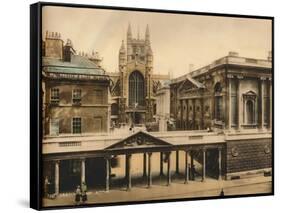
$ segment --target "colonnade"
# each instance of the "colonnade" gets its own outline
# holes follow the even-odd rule
[[[166,177],[166,185],[168,186],[172,183],[171,160],[171,155],[172,151],[156,152],[152,152],[148,151],[143,153],[143,178],[145,178],[147,183],[147,187],[149,188],[153,185],[152,170],[153,172],[152,163],[152,156],[156,154],[160,154],[159,171],[159,176]],[[175,150],[176,154],[175,167],[175,174],[180,174],[179,167],[180,156],[179,155],[179,151],[185,151],[184,164],[184,182],[186,185],[190,181],[194,179],[194,150],[190,149],[185,149],[183,150]],[[132,186],[132,157],[133,153],[125,154],[125,174],[126,186],[127,190],[131,190]],[[105,161],[105,179],[105,191],[110,191],[111,171],[111,155],[107,155],[104,157]],[[203,147],[203,148],[195,151],[201,152],[202,159],[201,160],[202,167],[201,176],[201,180],[203,183],[206,179],[206,156],[207,148]],[[55,179],[54,177],[55,185],[55,194],[59,194],[60,190],[59,187],[60,179],[59,175],[60,171],[60,161],[55,161],[55,167],[54,171]],[[218,147],[218,179],[221,180],[222,178],[222,147]],[[85,176],[86,166],[85,162],[86,158],[81,158],[81,182],[87,182]],[[164,163],[167,163],[166,170],[166,175],[164,175]]]

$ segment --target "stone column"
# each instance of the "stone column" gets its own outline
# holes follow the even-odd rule
[[[203,95],[205,94],[202,94],[202,98],[200,99],[201,103],[201,119],[200,126],[201,124],[201,129],[204,129],[204,100]]]
[[[218,176],[218,180],[222,180],[222,147],[218,147],[218,174],[219,172]]]
[[[183,130],[183,102],[184,101],[180,100],[180,111],[181,109],[180,114],[180,129]]]
[[[85,183],[85,159],[81,159],[81,186],[84,181]]]
[[[179,174],[179,150],[176,150],[176,174]]]
[[[192,126],[194,126],[192,128],[194,131],[195,127],[195,120],[196,114],[195,103],[195,99],[192,99],[192,103],[193,107],[192,110],[193,108],[193,113],[192,124],[193,122]]]
[[[241,82],[240,82],[243,78],[243,76],[237,76],[237,108],[238,114],[237,112],[238,120],[237,129],[240,130],[241,128],[243,116],[243,104],[241,98],[242,100],[241,86]]]
[[[160,152],[160,176],[163,176],[164,175],[163,170],[163,152]]]
[[[126,154],[126,167],[127,171],[126,169],[127,184],[127,190],[131,190],[131,156],[133,155],[129,154]]]
[[[262,129],[264,128],[264,112],[265,114],[264,109],[265,111],[264,104],[265,106],[264,101],[264,90],[265,78],[261,77],[259,83],[259,109],[258,113],[259,123],[259,128]]]
[[[191,162],[191,179],[194,180],[195,180],[194,167],[194,156],[193,152],[190,152]]]
[[[146,177],[147,175],[147,154],[145,153],[143,153],[143,177]]]
[[[168,152],[166,153],[168,158],[167,161],[167,185],[168,187],[171,183],[171,167],[170,169],[171,165],[171,159],[170,158],[171,152]]]
[[[206,150],[204,147],[202,150],[202,182],[204,182],[206,177]]]
[[[270,79],[269,84],[269,122],[268,126],[270,130],[271,129],[273,124],[272,112],[273,108],[272,103],[272,81],[270,77],[269,81]]]
[[[228,80],[228,127],[229,131],[231,129],[232,121],[232,99],[231,101],[232,97],[232,83],[233,75],[228,74],[227,76]]]
[[[187,98],[186,100],[186,110],[187,108],[186,113],[186,128],[188,131],[189,127],[189,112],[190,114],[189,109],[189,103],[188,105],[189,100]]]
[[[151,187],[152,183],[152,170],[151,165],[152,167],[151,162],[152,153],[150,151],[148,154],[148,177],[147,181],[148,187]]]
[[[108,191],[109,191],[110,185],[110,157],[108,156],[105,157],[106,172],[106,179],[105,190]]]
[[[59,189],[59,181],[60,183],[59,178],[59,166],[60,162],[59,161],[55,161],[55,194],[58,195],[60,190]]]
[[[186,149],[185,154],[185,184],[187,184],[189,180],[189,166],[188,157],[189,153]]]

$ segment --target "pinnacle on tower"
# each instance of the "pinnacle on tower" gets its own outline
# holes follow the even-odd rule
[[[145,39],[148,43],[150,40],[150,35],[149,26],[147,23],[145,35]]]
[[[131,40],[132,39],[132,35],[131,26],[129,22],[127,33],[127,40]]]
[[[119,52],[121,53],[125,53],[125,49],[124,40],[122,40],[122,42]]]

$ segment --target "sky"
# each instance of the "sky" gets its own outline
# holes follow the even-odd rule
[[[144,38],[147,23],[150,29],[150,36],[152,49],[154,57],[154,74],[166,74],[171,73],[172,77],[177,77],[185,74],[190,71],[190,64],[193,64],[193,70],[208,65],[217,59],[227,55],[229,51],[239,52],[239,56],[262,59],[266,59],[272,45],[271,24],[271,20],[259,19],[239,18],[197,15],[143,12],[79,8],[45,6],[43,9],[42,33],[44,39],[46,31],[53,32],[60,32],[61,38],[65,41],[69,38],[72,42],[76,52],[84,51],[90,53],[97,50],[103,59],[102,65],[107,72],[118,72],[118,55],[122,40],[126,40],[126,34],[129,22],[131,24],[133,37],[137,38],[138,30],[141,38]]]

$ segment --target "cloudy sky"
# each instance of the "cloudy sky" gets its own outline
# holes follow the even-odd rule
[[[150,28],[152,49],[154,54],[154,74],[166,74],[171,71],[174,77],[182,75],[189,71],[189,64],[193,64],[195,69],[207,65],[213,61],[228,54],[229,51],[238,51],[240,56],[265,59],[268,53],[271,49],[271,22],[268,20],[237,18],[206,16],[141,12],[92,9],[61,7],[52,7],[48,6],[43,8],[43,39],[47,30],[61,33],[62,39],[66,41],[67,38],[71,39],[76,51],[92,52],[92,50],[98,51],[103,58],[103,67],[109,72],[114,72],[118,70],[118,53],[122,40],[126,40],[126,34],[129,21],[132,27],[133,37],[137,37],[137,31],[143,39],[147,23]]]

